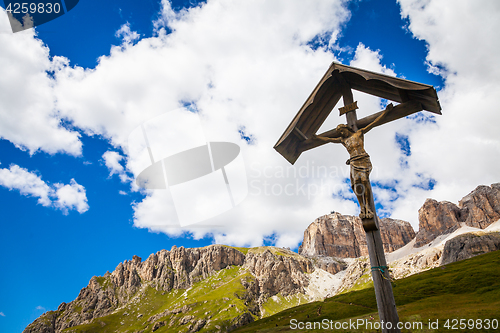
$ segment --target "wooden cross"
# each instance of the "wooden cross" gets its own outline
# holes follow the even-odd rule
[[[360,216],[366,234],[373,281],[380,320],[384,322],[382,332],[401,332],[397,327],[399,321],[383,247],[371,186],[368,175],[372,169],[368,154],[364,150],[363,135],[372,128],[423,110],[441,114],[436,90],[431,86],[392,77],[347,66],[333,63],[304,104],[274,147],[282,155],[293,164],[303,152],[329,142],[342,143],[347,149],[350,155],[351,175],[351,184],[360,204]],[[357,103],[353,101],[352,88],[357,90],[400,103],[394,107],[390,104],[382,111],[359,120],[356,115]],[[336,128],[318,135],[315,134],[337,103],[342,96],[344,106],[340,108],[340,115],[346,115],[347,125],[340,125]],[[363,189],[358,193],[359,185]]]

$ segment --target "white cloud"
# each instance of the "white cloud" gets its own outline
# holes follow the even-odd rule
[[[46,207],[53,207],[62,211],[66,214],[70,210],[77,210],[80,214],[88,210],[87,198],[85,188],[72,179],[69,185],[59,184],[48,185],[44,180],[34,172],[30,172],[26,169],[22,168],[17,165],[12,164],[9,169],[5,168],[0,168],[0,185],[11,190],[17,190],[23,195],[38,198],[38,203]]]
[[[117,174],[122,182],[126,182],[130,180],[126,173],[124,167],[119,163],[125,158],[117,152],[115,151],[106,151],[102,156],[104,160],[106,166],[110,172],[110,176]]]
[[[45,308],[41,306],[37,306],[36,309],[37,310],[46,311],[46,309]]]
[[[288,84],[287,79],[305,73],[320,73],[332,59],[331,54],[319,51],[313,53],[304,44],[316,34],[338,29],[339,23],[345,20],[348,14],[341,1],[301,3],[276,2],[270,7],[269,2],[235,3],[228,1],[212,1],[199,8],[193,8],[176,19],[168,18],[169,25],[175,32],[168,35],[161,34],[156,38],[141,39],[136,45],[125,48],[113,48],[110,57],[101,57],[95,70],[66,67],[56,74],[58,106],[63,114],[89,133],[102,134],[112,139],[115,145],[125,145],[128,133],[145,120],[178,107],[180,101],[213,100],[213,106],[217,108],[222,102],[219,119],[224,119],[232,107],[230,99],[239,105],[257,101],[250,94],[268,94],[270,98],[276,90],[283,91]],[[314,79],[301,83],[307,87]],[[247,106],[244,116],[249,117],[249,110]],[[295,67],[292,71],[286,64]],[[230,125],[225,121],[222,126]]]
[[[101,134],[126,151],[128,134],[143,122],[155,116],[177,108],[184,102],[195,102],[199,112],[206,140],[235,142],[239,144],[249,172],[251,167],[260,168],[285,169],[290,166],[272,147],[318,80],[334,58],[326,49],[311,50],[306,44],[317,35],[327,36],[331,45],[349,14],[342,1],[279,1],[271,3],[266,1],[240,2],[219,0],[178,13],[172,12],[169,3],[164,1],[163,17],[157,22],[158,37],[143,39],[125,47],[114,47],[109,57],[100,57],[98,66],[94,70],[65,66],[55,74],[57,79],[56,94],[61,113],[89,134]],[[197,238],[213,231],[217,242],[259,245],[265,235],[276,233],[279,243],[294,247],[305,227],[316,217],[333,209],[355,213],[354,202],[333,198],[327,192],[317,198],[303,190],[304,186],[315,190],[321,183],[321,179],[310,180],[293,176],[270,179],[262,175],[251,180],[261,194],[251,193],[243,203],[231,211],[205,222],[223,227],[210,229],[196,228],[187,229]],[[148,194],[144,200],[135,204],[134,222],[136,226],[164,232],[174,236],[179,235],[177,215],[169,194],[158,191]],[[274,189],[288,185],[293,194],[289,196],[264,193],[265,182],[276,184]],[[320,153],[312,153],[298,162],[298,167],[313,160],[320,165],[330,165],[330,161]],[[326,180],[322,186],[336,189],[345,187],[342,177]],[[244,127],[246,133],[255,139],[252,145],[241,139],[238,130]],[[136,171],[127,155],[127,169],[137,175],[141,170]],[[115,164],[109,164],[110,172],[121,172]],[[166,35],[161,25],[166,25],[174,32]],[[286,230],[288,235],[280,241],[280,234]],[[185,128],[185,136],[190,135],[189,128]],[[179,136],[175,139],[182,143],[183,137]]]
[[[123,40],[124,44],[130,44],[134,42],[136,40],[140,38],[140,36],[137,32],[133,31],[131,31],[129,22],[125,23],[127,24],[122,25],[120,29],[115,33],[116,37],[121,37]]]
[[[123,173],[124,169],[120,162],[123,158],[118,152],[112,151],[108,151],[103,154],[103,158],[105,162],[106,167],[110,170],[110,175]]]
[[[0,316],[3,317],[7,316],[2,312],[0,312]]]
[[[81,149],[78,134],[59,127],[59,120],[64,118],[89,135],[102,135],[127,156],[110,151],[104,154],[103,159],[111,174],[126,177],[126,171],[136,176],[142,171],[135,166],[133,153],[128,151],[127,138],[131,130],[152,118],[190,102],[197,108],[206,141],[232,141],[241,147],[249,182],[249,194],[245,201],[232,210],[205,222],[208,227],[186,228],[196,239],[212,233],[217,243],[261,245],[264,237],[272,235],[279,246],[295,247],[307,225],[320,215],[333,210],[352,215],[357,209],[345,178],[350,174],[345,162],[348,155],[343,146],[327,145],[304,153],[293,167],[272,148],[335,56],[325,48],[311,49],[307,43],[319,35],[332,49],[344,47],[335,45],[336,38],[349,15],[344,1],[244,1],[214,0],[195,8],[174,13],[168,1],[163,0],[162,17],[155,23],[157,37],[139,39],[126,23],[117,33],[125,41],[122,46],[112,48],[109,56],[101,57],[95,69],[86,69],[70,65],[65,59],[56,57],[50,63],[47,49],[33,35],[17,33],[26,50],[21,62],[17,59],[19,45],[3,35],[7,45],[14,44],[5,57],[5,64],[21,64],[32,86],[23,85],[14,80],[16,87],[35,92],[33,99],[21,100],[4,95],[0,102],[0,114],[18,109],[25,113],[17,119],[14,115],[0,125],[1,136],[33,152],[39,149],[49,152],[61,151],[77,155]],[[376,198],[384,204],[385,213],[407,220],[417,227],[417,211],[426,198],[457,200],[478,185],[498,182],[499,146],[497,126],[500,115],[494,111],[500,99],[494,92],[499,91],[497,56],[500,51],[498,6],[495,2],[441,1],[401,0],[402,15],[410,18],[409,30],[417,37],[427,41],[429,53],[426,61],[446,79],[446,87],[439,92],[443,115],[430,122],[402,119],[372,130],[367,136],[366,145],[374,166],[372,180],[387,187],[375,187]],[[182,235],[173,201],[168,191],[145,191],[146,199],[134,203],[134,226],[175,236]],[[15,188],[38,198],[40,203],[85,211],[84,192],[76,182],[60,187],[47,185],[33,173],[32,187]],[[360,44],[350,65],[395,76],[394,70],[383,65],[383,51],[374,51]],[[382,110],[381,99],[355,93],[359,105],[358,118]],[[48,134],[44,136],[29,132],[34,126],[20,120],[28,119],[35,104],[44,118],[36,121]],[[411,145],[411,156],[405,156],[395,141],[395,133],[406,134]],[[185,128],[172,140],[172,146],[185,141],[193,128]],[[326,131],[342,121],[334,112],[321,128]],[[438,181],[432,191],[422,185],[430,179]],[[239,136],[241,129],[254,140],[250,144]],[[54,70],[54,80],[46,74],[46,70]],[[10,81],[6,78],[0,84],[9,88]],[[166,26],[173,32],[167,35],[164,30]],[[58,198],[54,196],[57,190],[63,190]]]
[[[401,7],[401,13],[403,17],[408,17],[410,21],[409,29],[417,39],[425,40],[428,45],[428,52],[427,59],[431,65],[444,67],[444,75],[447,80],[453,77],[459,77],[471,79],[480,82],[485,82],[497,81],[500,73],[500,67],[495,65],[500,46],[498,39],[494,38],[500,26],[498,18],[500,11],[500,5],[497,1],[481,0],[473,2],[465,0],[446,0],[442,1],[432,0],[427,1],[415,0],[399,0]]]
[[[61,59],[50,61],[48,48],[36,36],[33,28],[13,34],[8,32],[10,28],[8,18],[4,9],[0,9],[0,44],[2,48],[0,55],[0,63],[2,63],[2,75],[0,75],[0,125],[0,138],[8,140],[23,150],[28,150],[32,154],[39,150],[52,154],[60,152],[76,155],[81,155],[81,143],[77,132],[68,130],[61,126],[61,119],[55,105],[55,98],[53,89],[54,81],[48,74]]]
[[[435,118],[436,124],[424,123],[408,129],[412,154],[408,159],[410,172],[425,175],[436,180],[436,185],[432,191],[411,187],[404,188],[403,197],[394,202],[393,215],[412,221],[416,226],[417,210],[427,197],[456,202],[480,184],[488,185],[499,181],[498,165],[500,164],[500,135],[498,129],[500,114],[496,111],[500,102],[500,97],[496,92],[500,90],[498,54],[500,54],[500,41],[497,37],[497,33],[500,29],[500,3],[493,1],[478,1],[472,2],[463,0],[435,1],[399,0],[402,10],[402,16],[410,19],[409,29],[415,37],[426,41],[428,50],[427,61],[431,71],[438,70],[445,80],[446,85],[439,93],[443,115]]]
[[[19,191],[22,195],[35,197],[38,198],[38,203],[44,206],[50,206],[52,202],[50,197],[52,189],[37,175],[33,172],[29,172],[27,169],[21,168],[17,165],[11,165],[9,169],[4,168],[0,169],[0,185],[5,187],[10,190],[14,189]]]
[[[87,201],[86,192],[84,187],[80,185],[73,179],[71,179],[70,184],[65,185],[61,184],[56,184],[54,185],[56,189],[55,192],[56,201],[54,203],[55,207],[60,208],[66,215],[68,212],[68,210],[76,210],[81,214],[87,211],[89,207]]]
[[[391,69],[381,64],[382,56],[379,50],[374,51],[368,48],[360,42],[355,51],[354,57],[351,63],[352,66],[375,72],[381,73],[387,75],[396,76],[395,72]]]

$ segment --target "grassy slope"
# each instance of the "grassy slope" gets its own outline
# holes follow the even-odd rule
[[[212,276],[195,284],[189,290],[173,290],[167,294],[150,286],[146,286],[143,291],[136,294],[136,301],[132,302],[111,314],[94,320],[91,324],[81,325],[64,330],[64,332],[76,332],[80,333],[87,332],[133,332],[142,330],[146,333],[152,331],[153,324],[146,321],[152,316],[167,310],[182,308],[185,304],[191,308],[189,312],[163,317],[159,321],[168,321],[166,326],[159,328],[155,332],[188,332],[189,324],[180,325],[179,320],[188,315],[193,315],[198,319],[206,319],[210,316],[211,323],[198,332],[216,332],[215,324],[222,328],[229,325],[232,319],[249,310],[241,298],[246,291],[241,283],[242,279],[255,279],[251,274],[237,266],[233,266],[229,269],[224,269]],[[265,312],[263,316],[269,316],[296,305],[306,303],[307,299],[302,295],[297,295],[286,297],[279,295],[273,299],[269,299],[264,305]],[[295,253],[275,247],[257,247],[255,248],[234,248],[245,254],[250,252],[258,254],[268,250],[276,255],[285,256],[299,256]],[[103,286],[110,282],[103,277],[98,277],[98,282]],[[171,327],[167,324],[174,321]]]
[[[180,325],[179,320],[187,315],[193,315],[198,319],[212,316],[210,327],[206,327],[199,332],[207,332],[211,326],[213,331],[216,324],[222,327],[229,325],[229,321],[247,311],[243,301],[235,296],[246,292],[240,282],[242,278],[252,278],[250,274],[236,266],[232,266],[228,269],[223,269],[216,274],[200,282],[194,284],[192,288],[185,290],[174,290],[168,293],[158,291],[150,286],[145,287],[142,293],[138,291],[137,301],[130,302],[124,307],[107,316],[97,319],[91,324],[77,326],[65,330],[65,332],[133,332],[144,329],[144,332],[151,332],[153,325],[147,321],[149,317],[167,310],[182,308],[185,304],[192,309],[188,312],[168,315],[159,320],[162,321],[175,322],[172,326],[165,325],[154,332],[187,332],[189,324]]]
[[[446,319],[491,319],[495,318],[500,321],[500,250],[470,259],[440,267],[396,281],[393,287],[400,320],[406,322],[423,321],[423,329],[419,332],[448,332],[453,330],[444,329],[443,325]],[[256,333],[298,331],[290,329],[290,320],[319,322],[325,319],[337,321],[342,321],[351,318],[355,320],[359,318],[367,319],[371,316],[378,320],[377,309],[373,287],[343,294],[327,299],[323,302],[310,303],[285,310],[277,314],[257,321],[234,331],[239,333],[248,332]],[[428,319],[434,321],[439,318],[440,329],[436,330],[427,329]],[[303,332],[324,332],[324,330],[299,330]],[[340,332],[349,332],[349,330],[334,330]],[[488,331],[475,329],[474,332]],[[361,332],[364,330],[357,330],[353,332]]]
[[[241,247],[234,247],[225,245],[221,245],[223,246],[236,249],[246,255],[247,253],[261,254],[265,252],[267,250],[274,254],[275,255],[284,256],[295,257],[295,258],[303,260],[302,256],[290,250],[276,247],[272,246],[265,246],[249,248]]]
[[[286,296],[282,296],[281,293],[269,298],[263,305],[263,312],[262,317],[268,317],[272,315],[276,314],[286,309],[303,304],[307,304],[309,302],[309,298],[303,294],[299,293],[292,295]]]

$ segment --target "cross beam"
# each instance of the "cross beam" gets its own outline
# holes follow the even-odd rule
[[[422,110],[422,106],[419,102],[415,101],[410,101],[394,106],[393,110],[384,118],[378,123],[374,126],[376,127],[398,119],[403,118],[407,116]],[[326,144],[326,142],[317,141],[309,137],[303,136],[304,140],[300,141],[298,145],[297,150],[306,151],[317,147]],[[363,118],[356,121],[356,125],[358,128],[362,128],[373,122],[377,118],[383,113],[383,110],[381,111]],[[317,135],[319,136],[332,138],[337,137],[341,134],[335,129],[327,131]]]

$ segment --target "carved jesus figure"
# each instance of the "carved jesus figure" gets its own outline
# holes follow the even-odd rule
[[[351,188],[357,197],[360,207],[360,212],[359,217],[362,219],[371,219],[375,216],[370,205],[372,192],[370,184],[369,175],[372,169],[372,165],[369,157],[364,148],[364,135],[382,120],[389,111],[393,108],[393,104],[389,104],[381,115],[365,127],[354,132],[350,127],[344,124],[338,125],[336,129],[340,136],[331,138],[313,135],[313,139],[325,142],[340,143],[346,148],[350,156],[346,162],[350,167],[350,174]]]

